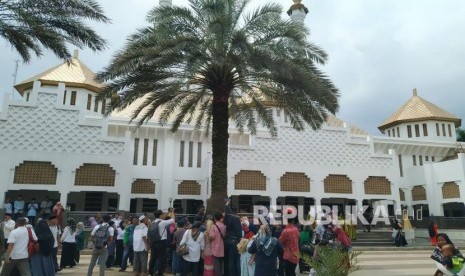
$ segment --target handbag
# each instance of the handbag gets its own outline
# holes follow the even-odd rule
[[[28,251],[28,255],[30,259],[38,249],[36,245],[37,242],[33,239],[32,232],[31,228],[27,227],[26,226],[28,233],[29,239],[27,247]]]
[[[177,246],[176,250],[176,254],[179,256],[181,256],[188,255],[189,253],[189,249],[186,244],[181,245]]]

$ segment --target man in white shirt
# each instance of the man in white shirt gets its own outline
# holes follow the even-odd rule
[[[13,203],[12,205],[10,197],[6,197],[5,202],[3,204],[4,214],[12,214],[13,212]]]
[[[146,219],[144,215],[139,218],[139,224],[135,227],[133,237],[133,246],[134,254],[133,267],[134,275],[138,276],[139,275],[143,276],[147,274],[148,252],[150,250],[150,246],[147,237],[148,228],[145,223]]]
[[[55,270],[56,272],[61,271],[61,269],[58,264],[57,258],[58,250],[58,242],[60,239],[61,232],[58,226],[58,221],[56,216],[50,216],[47,220],[47,224],[48,224],[54,238],[54,247],[52,253],[52,257],[54,264]]]
[[[20,217],[23,217],[23,213],[25,208],[25,202],[22,197],[22,195],[18,195],[16,200],[14,201],[13,206],[13,219],[16,220]]]
[[[117,228],[119,227],[122,220],[122,218],[119,213],[115,213],[113,218],[110,220],[114,221],[115,224],[113,225]]]
[[[8,245],[7,241],[9,237],[11,232],[15,229],[16,224],[14,220],[11,219],[11,213],[6,213],[4,216],[4,220],[1,224],[1,225],[3,229],[5,242],[4,243],[4,248],[7,248],[8,246]]]
[[[46,219],[51,215],[51,213],[53,205],[52,200],[51,202],[48,196],[42,201],[41,200],[40,208],[42,215],[43,218]]]
[[[108,256],[108,252],[106,244],[113,242],[114,228],[110,227],[109,223],[111,219],[109,215],[103,215],[102,220],[103,218],[103,223],[95,226],[91,233],[91,238],[94,242],[94,247],[92,253],[92,255],[87,274],[87,276],[91,276],[98,259],[100,265],[99,276],[105,276],[106,263]],[[108,239],[104,242],[104,246],[101,248],[97,247],[96,244],[101,242],[97,241],[102,230],[107,238]]]
[[[10,233],[8,240],[8,248],[5,254],[5,263],[2,271],[1,276],[10,276],[15,268],[18,269],[19,273],[23,276],[31,276],[30,266],[29,268],[28,249],[29,237],[28,228],[25,227],[26,223],[26,218],[20,218],[16,221],[17,228]],[[37,241],[37,237],[32,228],[30,228],[31,234],[33,240]]]
[[[175,222],[174,218],[174,213],[171,214],[173,217],[167,220],[165,219],[167,214],[161,210],[157,210],[154,212],[155,218],[156,218],[152,224],[152,226],[158,223],[158,229],[161,240],[157,242],[150,241],[151,253],[149,265],[149,275],[154,275],[155,268],[155,264],[157,264],[157,275],[161,276],[163,275],[166,261],[166,251],[167,247],[166,242],[167,236],[167,232],[166,230],[167,226]]]

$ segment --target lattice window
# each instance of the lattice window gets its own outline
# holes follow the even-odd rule
[[[365,180],[364,184],[365,194],[384,195],[391,195],[391,184],[389,180],[385,177],[381,176],[370,176]]]
[[[280,181],[281,191],[302,192],[310,192],[310,180],[304,173],[288,172],[282,176]]]
[[[325,178],[324,183],[324,192],[327,193],[340,193],[351,194],[352,192],[352,181],[345,175],[330,175]]]
[[[260,190],[265,191],[266,189],[266,178],[263,174],[263,173],[259,171],[241,170],[235,177],[235,189],[238,190]]]
[[[414,186],[412,190],[412,200],[415,201],[423,200],[427,200],[426,191],[426,190],[423,186],[419,185],[415,186]]]
[[[189,180],[183,180],[178,186],[178,194],[181,195],[200,195],[201,190],[201,186],[197,181]]]
[[[137,179],[132,183],[131,192],[131,193],[144,194],[155,194],[155,190],[156,186],[154,182],[152,180],[148,179]]]
[[[115,178],[116,172],[110,165],[106,164],[93,164],[85,163],[80,167],[76,170],[75,181],[75,186],[114,186],[115,182]]]
[[[446,182],[442,187],[442,193],[443,199],[454,198],[460,198],[460,190],[458,185],[454,182]]]
[[[400,201],[405,201],[405,192],[403,190],[399,188]]]
[[[50,162],[26,161],[15,167],[14,179],[13,183],[18,184],[44,184],[55,185],[57,176],[57,168]]]

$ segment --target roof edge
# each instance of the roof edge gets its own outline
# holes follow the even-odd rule
[[[407,119],[394,121],[383,125],[381,125],[377,128],[381,131],[382,131],[388,128],[399,124],[413,122],[422,122],[432,120],[442,121],[449,122],[453,122],[455,125],[455,127],[460,127],[461,125],[461,119],[459,118],[449,118],[432,116],[430,117],[419,118],[413,119]]]

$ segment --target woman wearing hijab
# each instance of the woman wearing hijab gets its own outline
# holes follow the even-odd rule
[[[33,255],[30,260],[31,272],[31,276],[55,275],[55,268],[54,261],[52,255],[53,250],[54,246],[54,238],[52,233],[48,225],[45,220],[39,219],[36,226],[34,230],[38,239],[39,250]]]
[[[282,248],[279,243],[278,239],[272,236],[271,230],[268,225],[261,225],[260,229],[248,251],[251,254],[255,254],[255,261],[256,267],[261,269],[255,269],[254,276],[273,276],[277,275],[277,259],[279,254],[282,254]]]
[[[446,245],[452,245],[455,249],[453,253],[455,255],[462,256],[462,255],[458,248],[456,248],[452,241],[450,239],[447,234],[443,233],[439,233],[436,237],[437,242],[437,246],[434,250],[430,258],[441,264],[443,264],[445,260],[443,253],[442,247]],[[438,269],[434,275],[435,276],[442,276],[444,272],[448,273],[447,272],[446,270],[441,270],[438,266]]]
[[[76,225],[76,248],[74,258],[76,264],[79,264],[80,258],[80,251],[84,249],[85,247],[85,240],[84,223],[82,222],[78,222]]]
[[[436,223],[432,220],[430,220],[428,227],[428,231],[430,239],[431,244],[432,246],[436,246],[436,238],[438,234],[438,227]]]
[[[72,268],[76,265],[74,258],[75,253],[76,249],[76,224],[74,218],[70,218],[66,220],[67,225],[64,229],[63,233],[61,237],[62,247],[62,251],[60,264],[60,268],[64,268],[68,266]]]

